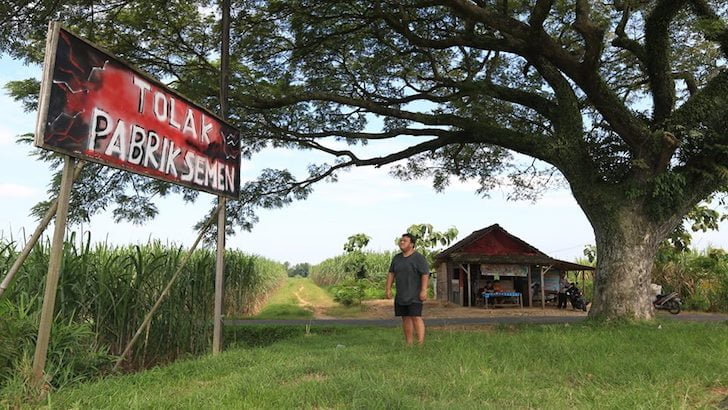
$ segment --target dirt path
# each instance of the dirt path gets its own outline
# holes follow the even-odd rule
[[[325,320],[330,319],[334,318],[325,314],[327,306],[316,305],[306,300],[302,297],[300,293],[304,291],[304,286],[300,286],[298,290],[294,292],[294,296],[297,298],[299,306],[305,309],[312,311],[315,319],[321,319]]]

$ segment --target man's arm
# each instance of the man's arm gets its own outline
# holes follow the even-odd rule
[[[394,274],[393,272],[389,272],[387,276],[387,278],[385,288],[385,296],[388,300],[392,298],[391,290],[394,279]]]
[[[421,291],[419,297],[422,302],[426,301],[427,297],[427,289],[428,283],[429,273],[426,273],[421,275]]]

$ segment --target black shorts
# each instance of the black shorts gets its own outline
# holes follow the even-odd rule
[[[422,316],[422,312],[423,304],[421,303],[413,303],[409,305],[401,305],[396,302],[395,301],[394,306],[395,316],[414,316],[418,317]]]

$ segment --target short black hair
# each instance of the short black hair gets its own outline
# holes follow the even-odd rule
[[[403,236],[401,237],[408,237],[413,245],[414,246],[415,246],[417,241],[417,237],[414,235],[409,233],[405,233],[401,235]]]

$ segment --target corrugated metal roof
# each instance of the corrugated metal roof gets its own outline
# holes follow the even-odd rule
[[[437,259],[443,258],[453,253],[455,253],[496,230],[501,232],[531,251],[531,253],[547,256],[547,255],[531,245],[516,236],[509,233],[498,224],[495,224],[480,230],[475,231],[460,241],[459,241],[436,256]]]
[[[509,233],[497,224],[485,228],[474,232],[437,255],[436,259],[452,260],[453,262],[468,263],[491,264],[522,264],[552,266],[553,268],[565,271],[570,271],[595,270],[595,268],[590,266],[578,264],[557,259],[551,257],[519,238]],[[458,252],[471,244],[496,230],[500,231],[532,252],[528,254],[524,253],[491,255],[479,253],[474,253]]]

